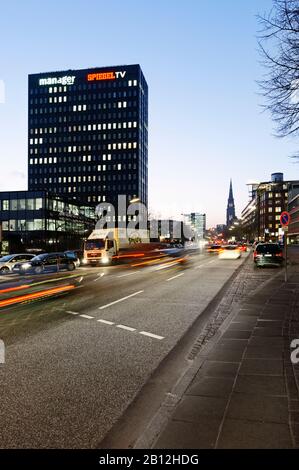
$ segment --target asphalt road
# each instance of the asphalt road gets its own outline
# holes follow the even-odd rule
[[[214,255],[194,255],[187,264],[154,264],[135,266],[119,266],[79,269],[76,273],[75,288],[62,295],[0,309],[0,337],[6,345],[6,362],[0,366],[0,448],[48,447],[69,448],[95,448],[128,406],[162,360],[177,343],[194,321],[202,312],[243,260],[220,260]],[[68,273],[52,276],[53,286],[73,282],[73,278],[67,282]],[[43,277],[27,279],[25,283],[42,282]],[[0,291],[9,284],[1,282]],[[24,284],[24,280],[20,280],[19,285]]]

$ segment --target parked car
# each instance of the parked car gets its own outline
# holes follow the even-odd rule
[[[241,256],[241,251],[239,246],[237,245],[228,245],[221,247],[221,249],[219,252],[219,256],[218,254],[219,259],[228,259],[230,260],[235,259],[239,259]]]
[[[29,261],[35,257],[35,255],[26,253],[28,254],[13,254],[4,256],[0,258],[0,273],[3,274],[8,274],[12,272],[14,267],[17,263],[20,263]]]
[[[47,253],[36,256],[29,261],[24,263],[17,263],[14,268],[13,272],[21,274],[39,274],[51,272],[56,272],[62,270],[67,270],[71,271],[76,269],[76,259],[72,256],[68,254],[64,253]]]
[[[253,258],[256,266],[280,266],[283,261],[283,253],[282,249],[278,243],[259,243],[255,248],[253,255]]]
[[[75,260],[76,267],[80,267],[83,263],[84,256],[84,252],[81,250],[69,250],[65,251],[65,253],[66,255]]]

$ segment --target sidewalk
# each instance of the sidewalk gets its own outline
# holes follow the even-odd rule
[[[223,334],[209,351],[205,353],[205,347],[199,354],[202,363],[195,377],[183,395],[166,426],[156,441],[154,448],[191,448],[195,449],[214,448],[299,448],[299,364],[293,365],[290,359],[290,342],[299,336],[299,258],[291,260],[297,263],[289,266],[289,281],[284,283],[283,270],[260,289],[256,291],[239,304],[236,312]]]

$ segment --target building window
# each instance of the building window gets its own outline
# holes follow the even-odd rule
[[[9,209],[9,200],[3,200],[2,203],[2,210],[4,211],[8,211]]]

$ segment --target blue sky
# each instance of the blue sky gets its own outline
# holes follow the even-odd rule
[[[54,0],[46,2],[28,0],[20,1],[2,2],[0,34],[1,47],[0,64],[0,77],[6,84],[6,103],[0,105],[0,155],[1,161],[0,190],[27,189],[27,75],[31,73],[109,65],[140,63],[149,85],[149,196],[151,212],[157,215],[174,216],[187,211],[203,211],[207,213],[208,226],[225,222],[225,213],[230,177],[232,177],[238,216],[248,200],[247,180],[265,181],[273,171],[283,171],[286,178],[297,179],[299,167],[287,157],[297,149],[296,139],[278,139],[273,136],[273,128],[270,116],[261,110],[262,99],[258,94],[257,80],[262,76],[263,70],[259,63],[256,40],[257,23],[256,14],[270,9],[272,0],[215,0],[211,3],[204,0],[87,0]]]

